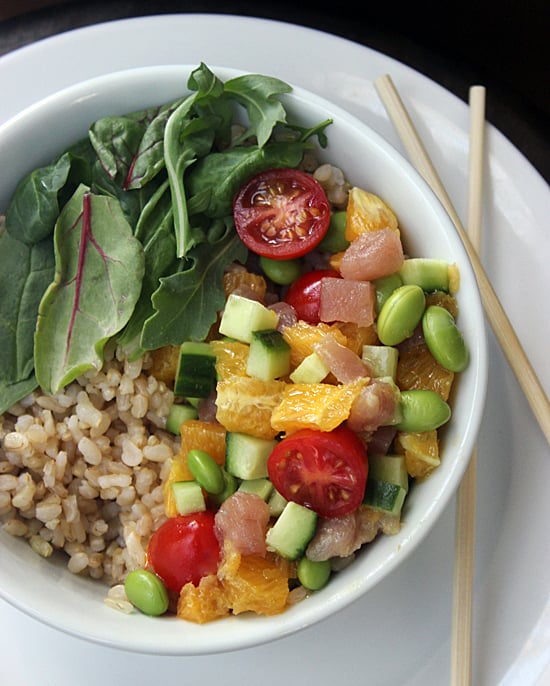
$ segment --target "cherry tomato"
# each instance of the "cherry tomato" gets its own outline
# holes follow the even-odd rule
[[[306,272],[291,284],[284,298],[284,300],[294,308],[299,319],[301,319],[311,324],[319,324],[319,316],[321,285],[321,279],[327,277],[342,278],[338,271],[327,269],[322,269]]]
[[[308,507],[324,517],[337,517],[351,513],[361,504],[364,494],[368,471],[366,448],[357,435],[350,429],[345,426],[341,426],[330,432],[324,432],[308,429],[301,430],[280,441],[268,457],[268,470],[269,476],[276,489],[287,499]]]
[[[216,573],[220,557],[220,547],[214,531],[214,515],[210,510],[186,515],[182,515],[170,518],[153,533],[150,540],[147,553],[149,565],[171,591],[179,593],[182,587],[190,581],[197,586],[203,576]]]
[[[300,257],[314,248],[323,238],[328,228],[330,220],[330,204],[321,185],[310,175],[295,169],[284,168],[260,172],[248,180],[240,189],[234,199],[233,208],[236,229],[243,243],[252,251],[262,256],[274,259],[287,259]]]

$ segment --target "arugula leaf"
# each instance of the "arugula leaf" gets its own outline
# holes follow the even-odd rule
[[[34,356],[37,381],[47,392],[55,393],[90,368],[99,369],[103,363],[103,348],[108,339],[122,329],[129,319],[140,293],[144,269],[143,249],[123,215],[119,205],[113,198],[92,195],[86,187],[80,186],[62,212],[56,225],[54,236],[56,263],[54,279],[41,300],[36,330]]]
[[[269,139],[277,123],[286,123],[286,112],[279,99],[280,95],[291,91],[291,87],[284,82],[274,77],[252,74],[246,74],[225,82],[225,92],[231,95],[242,105],[246,108],[250,122],[249,126],[240,138],[239,142],[253,136],[257,138],[259,148],[263,147]]]
[[[168,277],[160,279],[160,286],[151,299],[156,313],[144,323],[141,345],[145,349],[155,349],[169,344],[178,345],[187,340],[204,340],[211,326],[216,320],[218,311],[224,307],[225,295],[223,287],[223,273],[226,266],[233,261],[245,262],[248,252],[231,225],[226,224],[226,231],[218,241],[212,244],[202,243],[194,247],[185,260],[186,268]]]
[[[0,237],[0,384],[14,384],[27,378],[33,370],[34,364],[33,355],[34,333],[39,304],[43,294],[53,278],[54,268],[54,251],[51,241],[44,240],[31,246],[15,239],[8,232],[3,232]]]

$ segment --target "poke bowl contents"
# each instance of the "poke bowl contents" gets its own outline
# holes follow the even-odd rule
[[[274,77],[240,73],[224,80],[203,63],[189,72],[187,93],[155,106],[94,118],[86,135],[71,141],[46,163],[27,172],[8,199],[0,231],[0,522],[4,531],[45,559],[62,557],[69,573],[103,586],[104,608],[131,618],[176,617],[188,623],[209,625],[238,614],[275,618],[310,603],[366,558],[382,538],[397,538],[415,515],[414,495],[440,470],[447,433],[455,421],[454,404],[464,379],[477,372],[479,351],[463,330],[459,296],[465,270],[447,256],[420,251],[406,228],[407,217],[371,186],[353,179],[359,164],[331,154],[331,130],[339,124],[332,115],[303,123],[286,103],[292,87]]]

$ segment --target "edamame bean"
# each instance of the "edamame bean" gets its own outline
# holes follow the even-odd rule
[[[298,579],[303,586],[310,590],[319,590],[327,584],[331,574],[331,565],[329,560],[323,561],[313,561],[306,557],[302,557],[299,562],[297,568]]]
[[[319,250],[334,253],[342,251],[348,247],[350,242],[345,238],[346,220],[346,211],[336,211],[331,216],[329,226],[326,233],[318,247]]]
[[[462,372],[469,363],[469,353],[461,332],[458,328],[451,313],[443,307],[436,305],[427,307],[422,319],[422,325],[425,341],[434,358],[445,368],[454,372]]]
[[[377,315],[379,314],[384,304],[391,294],[398,288],[404,284],[398,272],[372,281],[375,287],[376,299],[375,307]]]
[[[275,283],[281,285],[289,285],[301,275],[301,265],[299,259],[279,260],[273,259],[262,256],[260,258],[260,265],[266,276]]]
[[[218,494],[222,492],[225,486],[225,482],[221,468],[209,454],[204,451],[196,449],[191,449],[187,455],[187,464],[192,475],[199,485],[206,491],[213,494]]]
[[[400,406],[402,413],[402,417],[400,422],[395,426],[399,431],[410,432],[424,432],[436,429],[444,424],[450,419],[451,413],[450,406],[435,391],[424,389],[402,391]]]
[[[385,345],[393,346],[399,344],[411,335],[421,319],[425,308],[425,296],[423,290],[417,285],[410,284],[401,286],[392,292],[384,304],[379,314],[377,322],[377,331],[380,341]]]
[[[211,499],[216,505],[220,505],[228,498],[236,492],[238,485],[236,478],[231,474],[222,469],[221,470],[224,481],[224,486],[223,490],[219,493],[211,495]]]
[[[403,263],[399,272],[404,284],[414,284],[419,286],[425,291],[430,291],[439,290],[449,292],[449,265],[445,260],[433,258],[408,258]]]
[[[127,598],[135,607],[145,614],[153,616],[158,616],[163,614],[167,611],[169,603],[168,592],[161,579],[153,573],[144,569],[137,569],[130,572],[127,576],[124,585]]]

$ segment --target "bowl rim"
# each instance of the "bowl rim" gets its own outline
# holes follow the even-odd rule
[[[45,609],[19,595],[21,588],[12,591],[5,583],[0,583],[0,597],[15,607],[45,624],[79,638],[131,652],[173,655],[193,655],[224,652],[256,646],[287,636],[323,620],[340,611],[363,595],[405,560],[427,535],[453,496],[468,463],[481,423],[486,394],[488,373],[486,330],[479,293],[468,256],[445,210],[426,182],[406,158],[377,132],[341,107],[314,93],[290,83],[292,90],[287,98],[316,106],[331,113],[338,121],[362,135],[395,165],[401,168],[417,192],[423,195],[442,225],[447,225],[454,250],[461,255],[461,280],[471,283],[478,296],[473,301],[476,335],[471,364],[475,380],[462,449],[440,486],[438,495],[414,525],[403,528],[392,551],[381,564],[366,577],[354,581],[330,596],[321,607],[313,603],[302,602],[298,611],[292,608],[274,617],[234,617],[205,625],[191,625],[198,638],[190,646],[172,642],[168,645],[159,645],[156,630],[159,622],[168,622],[167,618],[146,618],[153,630],[144,636],[133,630],[129,622],[123,621],[126,631],[106,632],[84,626],[80,616],[64,609],[57,612],[51,602]],[[65,88],[37,101],[0,126],[0,150],[5,137],[19,136],[37,115],[51,116],[64,102],[82,102],[105,89],[129,88],[143,83],[168,82],[180,77],[183,95],[186,91],[187,76],[198,65],[182,64],[169,64],[119,70],[91,78]],[[208,65],[211,70],[223,80],[252,72],[239,69]],[[240,626],[252,625],[246,641],[238,631],[232,630],[236,620]],[[11,581],[1,566],[0,580]],[[209,643],[204,645],[203,634]],[[220,631],[214,624],[224,627]]]

